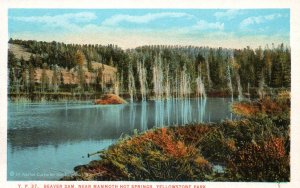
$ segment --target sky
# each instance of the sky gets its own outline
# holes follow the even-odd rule
[[[290,46],[290,9],[9,9],[8,16],[8,22],[9,38],[27,40],[50,41],[79,44],[115,44],[125,49],[145,45],[187,45],[217,47],[236,48],[244,48],[248,46],[253,48],[270,46],[273,42],[276,45],[283,43]]]

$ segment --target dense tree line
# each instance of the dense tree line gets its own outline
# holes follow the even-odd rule
[[[197,84],[197,78],[201,79],[207,91],[228,90],[230,81],[233,91],[237,91],[238,87],[243,88],[244,92],[250,88],[290,88],[291,76],[291,59],[290,48],[283,45],[253,49],[249,47],[242,49],[212,48],[206,47],[184,46],[169,46],[161,45],[143,46],[132,49],[124,50],[115,45],[109,45],[105,46],[96,44],[81,45],[77,44],[66,44],[58,42],[40,42],[32,40],[27,41],[10,39],[9,43],[21,45],[33,54],[28,61],[21,59],[17,60],[13,53],[9,51],[8,58],[9,78],[10,82],[17,75],[22,78],[22,74],[16,74],[16,70],[24,73],[23,84],[27,84],[29,89],[33,87],[32,83],[34,68],[39,68],[55,70],[59,67],[67,69],[77,68],[80,72],[84,60],[88,71],[94,72],[98,75],[102,75],[102,70],[94,70],[90,63],[93,61],[116,67],[118,71],[117,75],[119,87],[122,92],[128,92],[130,87],[134,86],[135,92],[140,92],[142,87],[149,93],[153,93],[154,89],[154,70],[159,69],[163,77],[161,81],[164,87],[170,88],[170,92],[174,91],[174,88],[178,86],[178,82],[182,81],[182,73],[186,74],[192,92],[196,90]],[[57,79],[53,82],[58,85],[62,81]],[[15,67],[20,66],[24,71],[15,69]],[[141,81],[142,77],[143,72],[145,79]],[[56,77],[59,73],[55,71]],[[84,85],[81,81],[79,85]]]
[[[228,76],[231,79],[233,90],[237,92],[238,84],[246,92],[248,88],[257,88],[261,87],[268,88],[290,88],[291,76],[291,69],[290,48],[282,45],[255,49],[248,47],[241,49],[229,49],[219,48],[199,47],[187,46],[183,47],[179,46],[147,46],[139,47],[135,49],[127,51],[129,58],[129,64],[131,64],[133,75],[139,75],[138,70],[138,66],[142,63],[145,67],[147,74],[147,85],[150,90],[153,90],[153,68],[159,58],[164,77],[164,84],[169,80],[169,83],[176,83],[176,78],[185,68],[190,81],[192,91],[195,91],[196,85],[196,78],[200,75],[207,91],[228,90]],[[140,83],[137,77],[135,78],[137,89]],[[124,76],[126,78],[126,70]]]
[[[101,62],[102,63],[113,66],[118,65],[112,63],[122,63],[125,53],[122,49],[117,46],[113,45],[104,46],[96,44],[96,45],[89,44],[89,45],[70,44],[66,44],[54,41],[52,42],[46,42],[31,40],[26,41],[24,40],[16,40],[10,39],[9,43],[22,45],[24,47],[30,52],[37,55],[31,57],[30,61],[34,67],[38,67],[42,68],[43,63],[47,63],[49,66],[53,65],[57,65],[61,67],[70,69],[76,67],[76,53],[79,49],[83,53],[86,60],[88,68],[91,69],[91,61]]]

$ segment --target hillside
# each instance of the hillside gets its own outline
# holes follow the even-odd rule
[[[114,82],[117,69],[114,67],[110,66],[94,61],[91,62],[92,67],[93,71],[88,71],[86,59],[84,59],[83,68],[85,80],[86,85],[87,84],[93,84],[96,82],[97,70],[101,68],[102,70],[103,68],[102,75],[103,84],[107,84],[111,82]],[[74,68],[73,68],[69,70],[65,68],[59,67],[58,68],[58,72],[59,80],[63,80],[63,84],[78,84],[79,82],[77,72],[78,71]],[[29,61],[31,54],[35,57],[38,55],[29,52],[26,48],[21,45],[15,44],[9,44],[9,48],[8,50],[13,53],[18,60],[21,60],[22,56],[25,61]],[[38,84],[42,82],[42,75],[43,69],[39,68],[34,68],[35,72],[34,77],[35,83],[39,83]],[[46,69],[45,71],[49,81],[49,84],[52,84],[53,76],[53,70],[49,69]]]
[[[27,61],[29,60],[31,55],[35,55],[27,51],[27,49],[20,45],[16,44],[8,44],[9,49],[8,50],[12,52],[13,52],[17,59],[21,59],[22,56],[24,60]]]

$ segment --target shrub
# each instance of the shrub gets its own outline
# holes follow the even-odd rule
[[[246,145],[246,147],[242,148],[238,151],[234,157],[230,167],[231,174],[240,174],[242,178],[239,180],[248,181],[289,181],[289,177],[290,173],[289,168],[289,156],[286,152],[284,146],[284,138],[273,138],[265,142],[259,143],[250,143]]]
[[[167,128],[151,131],[145,133],[122,141],[117,144],[112,146],[107,150],[101,153],[101,160],[97,163],[90,163],[87,168],[82,168],[77,171],[81,180],[147,180],[165,181],[167,180],[180,181],[192,181],[197,180],[201,181],[205,180],[205,175],[210,174],[212,170],[211,164],[204,158],[194,146],[190,145],[186,145],[183,141],[177,140],[174,137],[173,131],[168,131]],[[111,172],[117,172],[114,174]],[[89,175],[90,172],[93,175]]]

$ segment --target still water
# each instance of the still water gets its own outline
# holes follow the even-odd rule
[[[99,156],[93,156],[88,159],[87,154],[102,150],[108,147],[112,144],[121,136],[125,134],[132,134],[135,129],[141,132],[154,127],[161,127],[165,125],[183,125],[188,123],[201,122],[217,122],[227,119],[233,119],[230,109],[231,100],[226,98],[209,98],[204,100],[193,99],[185,100],[151,101],[120,105],[109,105],[103,106],[90,103],[50,103],[45,104],[39,103],[20,104],[12,103],[8,103],[8,130],[7,153],[8,168],[7,175],[7,180],[57,180],[65,175],[71,174],[75,166],[88,163],[92,160],[99,158]]]

